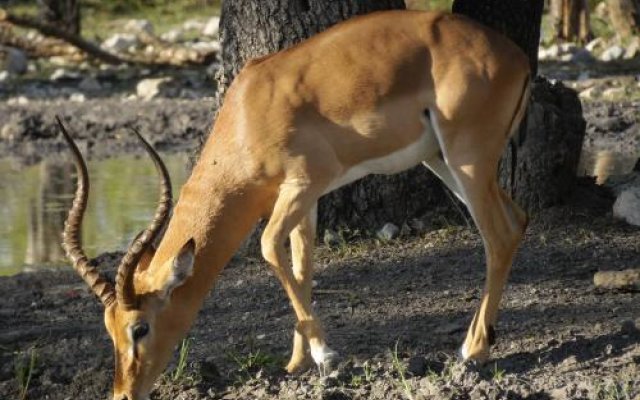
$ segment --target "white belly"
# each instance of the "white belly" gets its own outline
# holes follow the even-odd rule
[[[324,193],[324,195],[340,187],[350,183],[370,174],[394,174],[410,168],[420,163],[425,160],[429,159],[440,151],[439,144],[429,121],[425,118],[423,118],[424,131],[418,140],[405,147],[388,154],[382,157],[366,160],[348,169],[337,179],[332,182]]]

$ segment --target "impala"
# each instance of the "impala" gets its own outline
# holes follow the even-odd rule
[[[261,240],[261,251],[283,286],[296,314],[292,356],[286,368],[291,374],[308,367],[313,362],[322,368],[336,356],[328,346],[323,329],[311,306],[312,258],[316,227],[317,202],[320,196],[371,173],[392,174],[424,162],[466,205],[482,237],[486,254],[487,276],[484,293],[461,348],[463,359],[487,360],[503,288],[527,222],[526,215],[497,184],[497,166],[504,148],[522,118],[529,96],[529,63],[523,52],[506,38],[464,17],[440,13],[393,11],[362,16],[342,23],[290,49],[249,62],[231,85],[212,132],[170,216],[171,193],[168,175],[158,155],[143,141],[159,170],[162,183],[161,199],[153,223],[135,240],[121,261],[114,284],[100,274],[83,253],[78,236],[87,199],[88,179],[82,157],[62,126],[62,130],[75,155],[79,184],[65,229],[64,244],[73,265],[105,305],[105,325],[115,347],[114,400],[144,399],[167,364],[178,341],[184,337],[221,270],[260,218],[269,218]],[[288,237],[291,243],[291,264],[284,248]]]

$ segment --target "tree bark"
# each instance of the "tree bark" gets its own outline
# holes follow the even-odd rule
[[[522,49],[529,57],[532,76],[537,75],[538,56],[538,48],[540,37],[540,31],[543,7],[543,0],[454,0],[452,7],[452,12],[465,15],[499,32],[508,37]]]
[[[621,38],[626,39],[631,37],[640,33],[640,0],[607,0],[607,5],[612,25],[614,30]]]
[[[40,7],[40,16],[43,22],[49,25],[56,26],[70,34],[75,35],[80,35],[81,31],[80,6],[79,0],[39,0]]]
[[[247,60],[286,48],[351,16],[382,9],[404,7],[403,2],[398,0],[339,0],[308,1],[304,0],[236,0],[223,2],[220,27],[222,46],[222,61],[218,76],[220,94],[216,102],[221,105],[226,89]],[[531,107],[538,110],[528,122],[531,129],[518,134],[518,152],[506,152],[507,159],[501,166],[501,180],[514,191],[515,197],[529,212],[559,202],[572,186],[566,181],[572,181],[576,171],[584,127],[579,100],[560,86],[554,94],[538,94],[540,89],[534,88],[534,98],[544,99],[545,105]],[[425,168],[420,166],[403,173],[391,176],[370,176],[322,197],[319,206],[319,227],[321,232],[326,228],[338,229],[343,227],[371,233],[390,221],[400,226],[436,208],[450,219],[455,213],[443,185]],[[532,70],[537,71],[537,53],[542,12],[542,0],[459,0],[454,3],[454,11],[463,13],[510,36],[530,57]],[[549,131],[552,138],[546,142]]]
[[[220,35],[222,47],[222,63],[217,75],[219,92],[216,102],[219,107],[228,87],[237,73],[248,60],[287,48],[339,22],[354,16],[380,10],[405,8],[403,0],[320,0],[313,1],[301,0],[235,0],[223,2],[220,26]],[[440,182],[425,168],[420,166],[395,176],[370,176],[338,190],[322,198],[319,205],[319,230],[348,228],[354,230],[371,232],[381,228],[387,221],[399,225],[423,214],[428,209],[448,200]]]
[[[555,34],[557,39],[585,43],[593,38],[590,27],[588,0],[552,0],[550,5],[551,9],[551,16]]]
[[[531,100],[528,107],[528,112],[512,142],[505,152],[500,167],[500,181],[517,203],[529,212],[534,212],[562,202],[575,186],[577,171],[586,124],[582,116],[581,104],[576,93],[560,84],[551,84],[544,79],[539,78],[533,82]],[[543,4],[543,0],[512,0],[508,1],[496,0],[454,0],[453,11],[464,14],[502,33],[516,43],[529,57],[533,77],[537,74],[537,57]]]

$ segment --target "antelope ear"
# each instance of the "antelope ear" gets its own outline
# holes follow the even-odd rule
[[[171,262],[171,273],[163,289],[163,296],[166,300],[171,296],[172,292],[178,287],[185,283],[189,277],[193,276],[193,270],[195,255],[195,241],[191,239],[184,244],[176,257]]]

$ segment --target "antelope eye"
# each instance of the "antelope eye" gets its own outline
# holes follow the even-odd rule
[[[136,342],[143,338],[148,334],[149,330],[149,326],[146,322],[141,322],[133,326],[132,331],[132,337],[134,341],[135,342]]]

